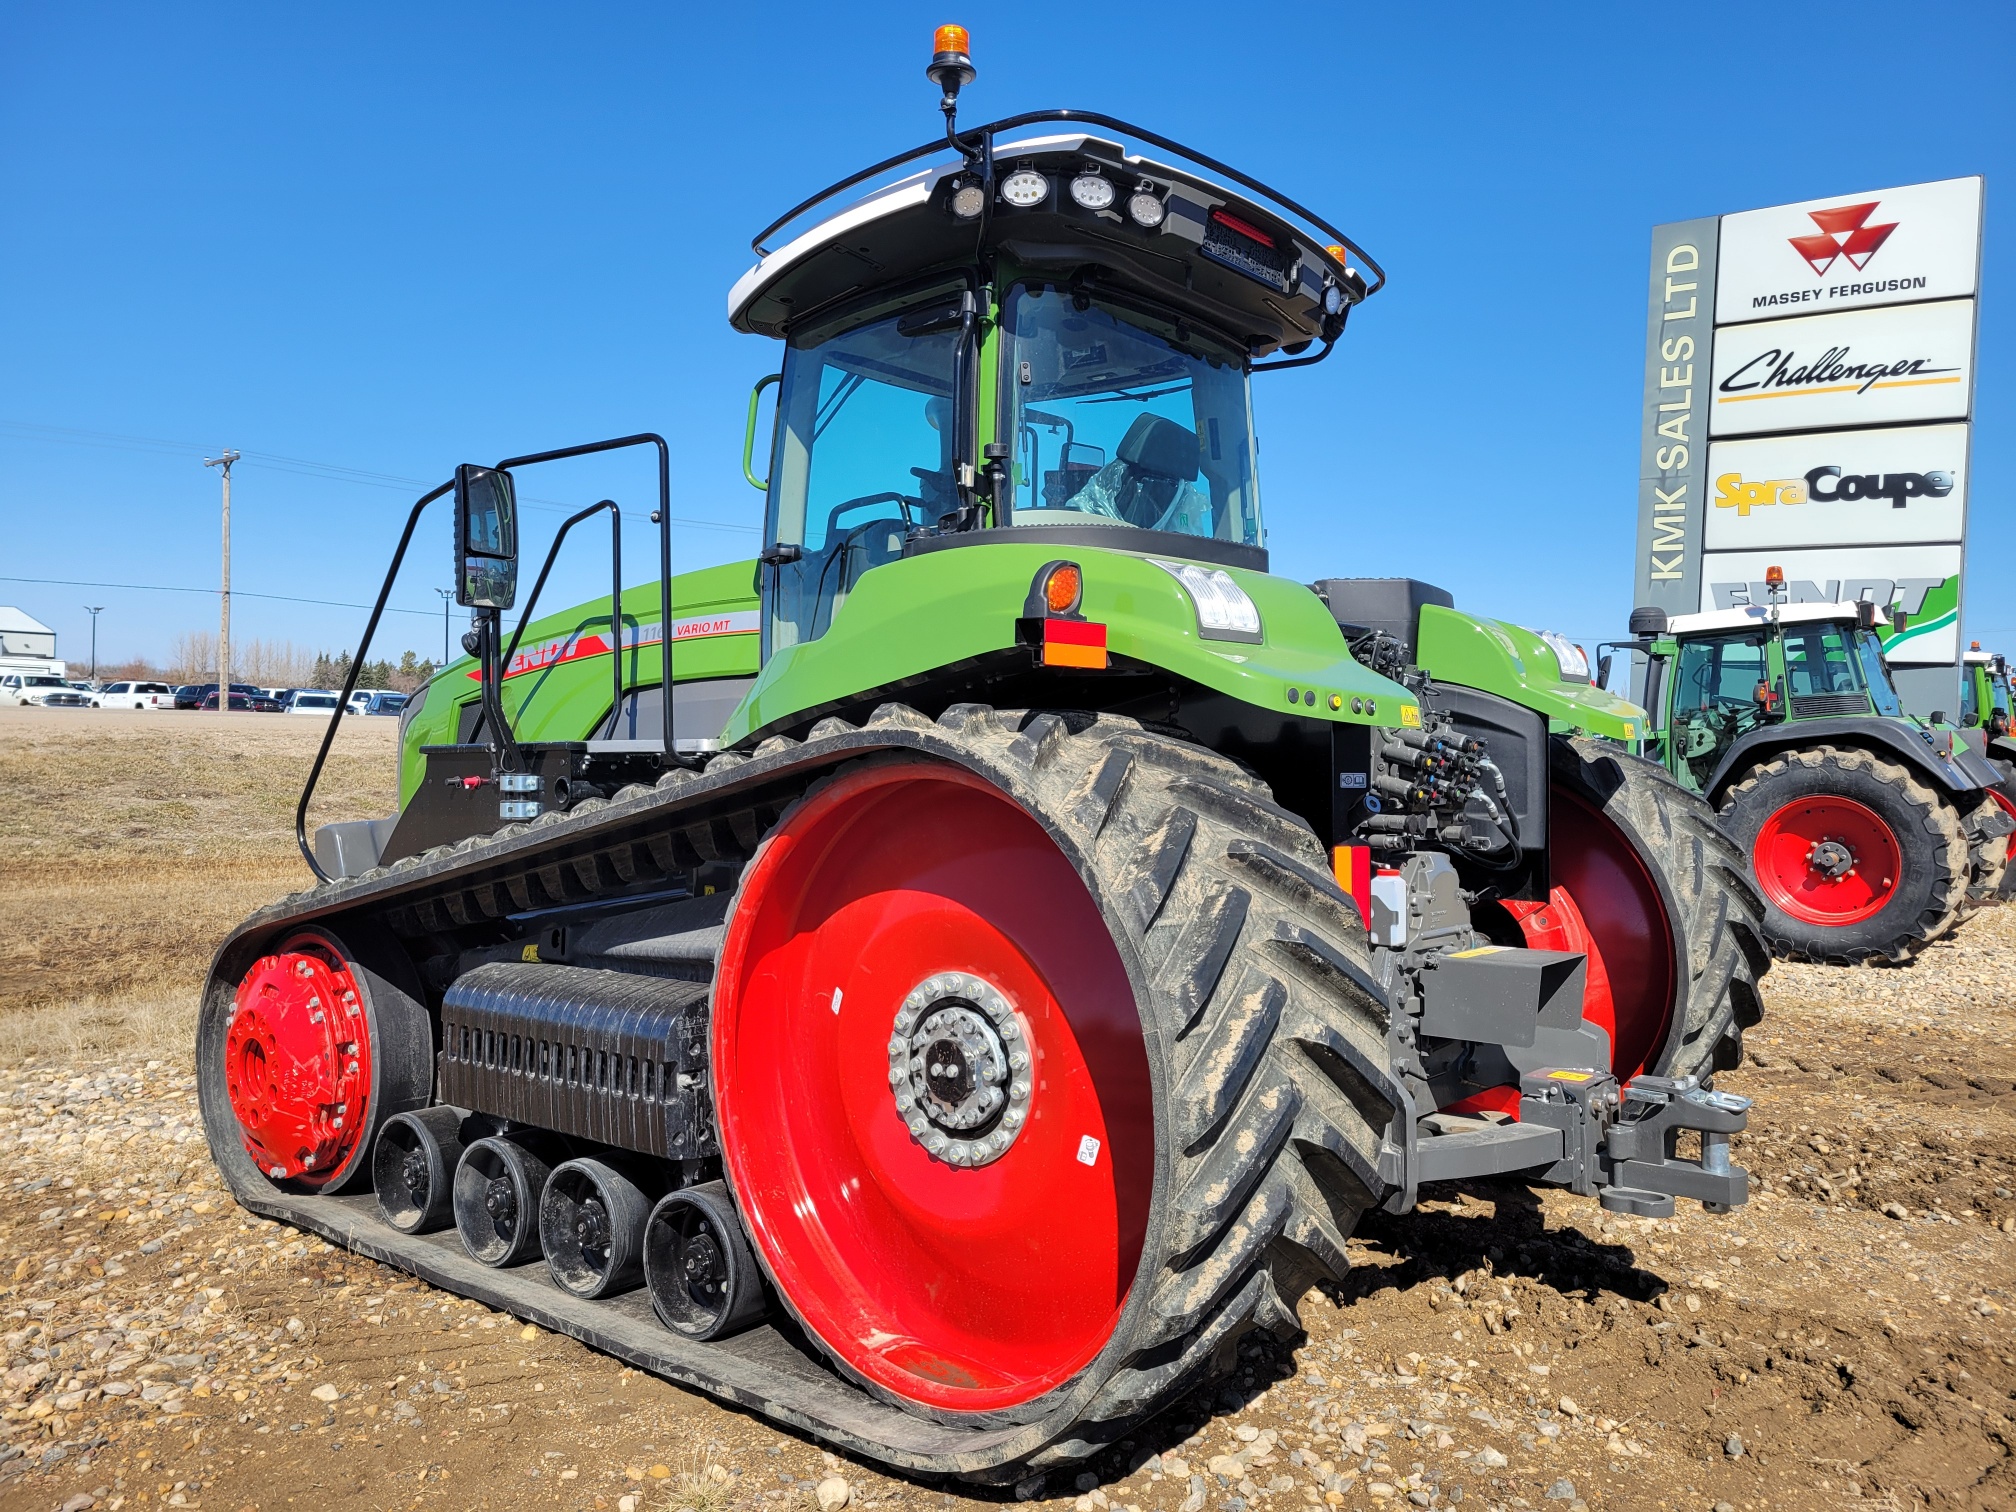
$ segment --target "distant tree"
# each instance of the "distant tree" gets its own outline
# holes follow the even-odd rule
[[[390,663],[384,660],[363,662],[359,668],[356,687],[367,689],[386,689],[390,687],[393,669]]]
[[[309,685],[319,688],[328,688],[334,685],[334,665],[326,652],[320,652],[315,658],[310,675]]]
[[[413,692],[434,675],[435,668],[431,660],[422,660],[410,649],[403,653],[396,667],[391,671],[390,686],[402,692]]]

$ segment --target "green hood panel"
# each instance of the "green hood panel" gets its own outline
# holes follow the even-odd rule
[[[1224,568],[1261,614],[1263,640],[1256,644],[1205,639],[1187,590],[1151,558],[1102,546],[989,542],[927,551],[871,570],[854,586],[819,639],[775,651],[757,683],[722,735],[724,746],[802,721],[809,712],[843,705],[869,690],[898,688],[958,663],[1016,648],[1016,627],[1036,573],[1048,562],[1063,559],[1078,563],[1084,572],[1083,618],[1107,626],[1108,652],[1262,708],[1286,709],[1288,688],[1317,693],[1315,706],[1296,705],[1302,717],[1375,725],[1419,724],[1419,706],[1407,690],[1354,662],[1333,619],[1309,588],[1265,573]],[[1376,713],[1351,713],[1352,697],[1371,701]]]
[[[583,740],[609,717],[611,697],[608,632],[610,599],[606,595],[541,617],[528,626],[501,684],[502,700],[521,740]],[[754,677],[760,661],[760,613],[756,590],[757,563],[744,561],[673,576],[675,682]],[[419,712],[405,722],[401,738],[400,805],[408,802],[422,775],[421,746],[456,742],[463,709],[480,698],[474,659],[465,657],[445,668],[426,685]],[[657,581],[624,589],[625,688],[656,687],[660,681],[661,610]]]
[[[1552,649],[1532,631],[1506,622],[1481,619],[1439,605],[1422,607],[1414,659],[1438,681],[1474,688],[1512,700],[1543,715],[1556,729],[1582,731],[1619,740],[1636,740],[1645,728],[1645,710],[1595,684],[1564,679]]]

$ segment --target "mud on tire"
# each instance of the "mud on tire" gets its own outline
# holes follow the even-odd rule
[[[1906,962],[1954,927],[1965,900],[1970,877],[1969,846],[1959,818],[1951,805],[1902,766],[1861,748],[1824,746],[1782,753],[1752,769],[1725,792],[1720,810],[1726,828],[1748,858],[1754,858],[1760,830],[1772,815],[1804,796],[1837,796],[1851,799],[1883,819],[1899,847],[1902,873],[1888,902],[1871,917],[1840,926],[1812,923],[1786,913],[1763,886],[1766,940],[1776,955],[1840,966],[1874,960]]]
[[[1155,1184],[1142,1255],[1126,1304],[1106,1345],[1076,1377],[1021,1405],[957,1414],[891,1394],[830,1353],[841,1370],[888,1401],[942,1420],[1041,1426],[1045,1446],[1023,1463],[1039,1466],[1084,1458],[1193,1385],[1233,1366],[1238,1339],[1254,1329],[1290,1336],[1304,1291],[1347,1270],[1345,1240],[1361,1213],[1385,1194],[1377,1168],[1383,1135],[1403,1097],[1386,1070],[1386,1004],[1367,972],[1368,947],[1360,920],[1335,885],[1316,836],[1236,764],[1120,717],[955,706],[934,722],[904,706],[885,705],[867,723],[928,729],[975,772],[1038,820],[1077,871],[1103,916],[1135,989],[1155,1102]],[[848,728],[829,719],[811,737]],[[1022,1473],[1005,1465],[986,1478]]]
[[[1744,851],[1729,838],[1712,807],[1679,784],[1663,767],[1591,739],[1556,737],[1550,741],[1553,784],[1595,808],[1630,840],[1650,875],[1660,881],[1672,936],[1673,1018],[1664,1047],[1648,1067],[1660,1075],[1708,1077],[1741,1063],[1743,1032],[1762,1018],[1760,980],[1771,963],[1763,925],[1765,904],[1748,878]],[[1621,963],[1610,962],[1613,976]]]

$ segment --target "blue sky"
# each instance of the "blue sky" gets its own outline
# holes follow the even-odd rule
[[[1415,574],[1453,589],[1461,606],[1593,638],[1620,632],[1630,603],[1648,232],[1659,221],[1977,172],[1989,178],[1967,632],[2016,651],[2016,448],[2010,441],[2016,330],[2008,312],[2016,12],[2006,5],[1447,6],[1278,11],[1217,5],[1083,6],[36,6],[13,4],[0,20],[0,575],[215,587],[218,483],[205,451],[241,448],[234,499],[234,632],[333,648],[353,644],[362,612],[244,596],[368,601],[412,496],[465,461],[652,428],[673,442],[675,511],[681,566],[750,555],[761,498],[739,476],[747,388],[777,363],[774,347],[726,327],[725,290],[749,263],[748,236],[809,191],[936,131],[935,94],[921,75],[935,23],[970,26],[980,72],[965,119],[1068,103],[1137,119],[1254,171],[1347,227],[1393,277],[1324,366],[1257,380],[1263,492],[1276,570],[1297,577]],[[100,657],[165,654],[176,632],[214,625],[214,598],[0,581],[0,595],[57,627],[68,657],[87,655],[85,602],[101,604]],[[629,514],[625,558],[649,563],[649,467],[641,457],[530,476],[529,548],[541,551],[563,512],[611,493]],[[423,529],[378,650],[439,652],[446,513]],[[598,522],[549,593],[554,606],[596,591]]]

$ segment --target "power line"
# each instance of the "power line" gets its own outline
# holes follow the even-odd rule
[[[21,421],[0,419],[0,432],[10,431],[59,443],[168,456],[184,456],[204,450],[189,443]],[[243,464],[266,470],[397,491],[422,490],[435,486],[429,481],[253,450],[242,452]],[[693,528],[759,534],[760,527],[675,516],[671,522]],[[547,512],[572,513],[576,506],[567,502],[520,493],[519,503]]]
[[[139,591],[154,591],[219,595],[221,589],[170,585],[156,585],[0,575],[0,581],[59,586],[78,586]],[[281,602],[358,609],[368,609],[373,606],[365,604],[253,592],[241,589],[233,589],[234,596]],[[434,611],[401,608],[388,605],[386,611],[431,617]]]

